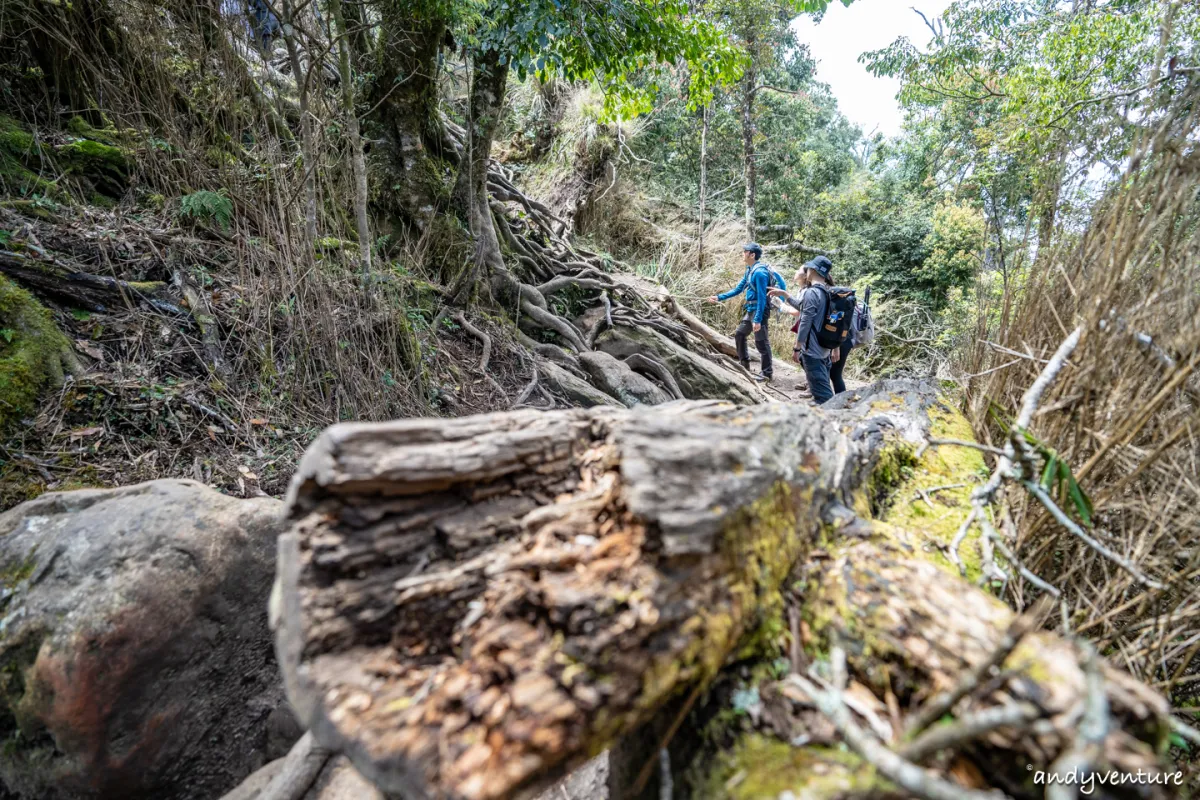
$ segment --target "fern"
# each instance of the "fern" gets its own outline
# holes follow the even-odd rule
[[[201,190],[181,197],[179,215],[181,219],[189,219],[199,222],[214,222],[223,230],[228,230],[233,218],[233,202],[227,195],[226,191],[223,187],[217,191]]]

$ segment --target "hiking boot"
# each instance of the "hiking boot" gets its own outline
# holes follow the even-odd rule
[[[752,362],[746,361],[741,361],[739,362],[741,366],[741,367],[747,371],[751,370],[750,369],[750,363]]]
[[[773,380],[773,376],[765,374],[761,372],[754,376],[754,381],[761,383],[768,383]]]

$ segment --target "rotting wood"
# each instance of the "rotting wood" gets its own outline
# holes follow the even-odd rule
[[[23,254],[0,249],[0,271],[14,280],[37,291],[68,300],[85,309],[102,313],[118,308],[142,305],[161,312],[177,316],[185,316],[186,312],[175,305],[155,296],[166,288],[166,284],[159,282],[133,283],[88,273],[59,257],[31,258]]]
[[[873,461],[904,431],[914,449],[929,425],[923,410],[937,400],[934,386],[893,380],[827,410],[777,404],[743,408],[716,402],[674,403],[668,409],[516,412],[461,419],[342,425],[329,429],[307,452],[288,495],[292,530],[280,539],[279,571],[272,613],[289,697],[319,743],[345,753],[381,790],[408,798],[523,798],[645,722],[671,698],[710,679],[749,632],[782,608],[780,585],[832,519],[849,545],[836,569],[818,558],[819,590],[806,602],[829,618],[845,605],[868,615],[841,634],[845,642],[874,629],[890,649],[910,648],[925,678],[988,656],[1012,617],[1000,603],[892,543],[854,542],[874,530],[847,510],[871,477]],[[1067,678],[1034,682],[1034,697],[1050,719],[1067,721],[1083,686],[1071,646],[1041,634],[1037,653],[1013,653]],[[1110,669],[1111,702],[1128,730],[1154,733],[1161,726],[1166,704],[1132,680]],[[1121,727],[1111,732],[1115,763],[1153,765],[1153,752]],[[1044,761],[1067,747],[1059,724],[1038,739]],[[954,610],[948,623],[938,619],[933,607]],[[944,655],[951,641],[960,648],[955,660]],[[1025,752],[1011,743],[992,754]]]

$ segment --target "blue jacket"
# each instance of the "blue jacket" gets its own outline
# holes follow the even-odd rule
[[[753,322],[761,324],[765,321],[769,307],[767,290],[772,287],[786,290],[786,284],[781,275],[764,262],[760,262],[748,266],[742,279],[734,288],[717,296],[719,301],[725,301],[745,291],[745,307],[752,315]]]

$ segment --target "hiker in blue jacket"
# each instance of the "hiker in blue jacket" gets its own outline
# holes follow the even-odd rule
[[[772,357],[768,335],[768,327],[770,307],[768,292],[771,287],[786,288],[783,278],[765,262],[761,261],[763,251],[759,244],[752,242],[743,246],[743,260],[746,270],[742,279],[734,288],[724,293],[707,298],[707,303],[723,302],[745,292],[743,317],[735,333],[735,340],[738,358],[744,368],[749,369],[750,361],[747,345],[747,338],[753,331],[755,344],[760,356],[761,370],[754,380],[761,382],[771,381],[773,374]]]

